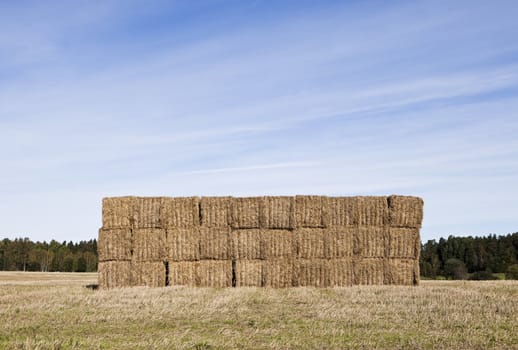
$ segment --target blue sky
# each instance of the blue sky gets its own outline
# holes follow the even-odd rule
[[[417,195],[426,200],[422,240],[454,235],[504,234],[518,231],[518,19],[518,4],[514,1],[316,1],[199,1],[0,1],[0,238],[26,236],[36,240],[80,240],[94,238],[101,223],[101,198],[110,195],[262,195],[266,194],[383,195],[395,193]]]

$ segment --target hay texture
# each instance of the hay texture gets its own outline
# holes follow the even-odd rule
[[[180,262],[181,261],[195,261],[200,259],[200,227],[193,227],[191,228],[170,228],[166,230],[166,257],[168,261]]]
[[[265,285],[263,270],[264,260],[235,260],[235,283],[236,287],[260,287]]]
[[[423,218],[423,201],[421,198],[409,196],[401,196],[393,195],[388,198],[388,204],[390,209],[389,222],[392,227],[403,227],[420,228]]]
[[[132,230],[129,228],[117,228],[105,229],[101,228],[99,231],[98,246],[98,255],[99,261],[118,260],[132,260]]]
[[[230,227],[200,227],[200,259],[205,260],[209,259],[214,260],[227,260],[231,259],[231,244]]]
[[[267,229],[293,229],[295,226],[295,197],[279,197],[267,196],[263,197],[261,209],[261,227]]]
[[[264,286],[268,287],[277,288],[282,288],[294,286],[295,273],[294,266],[295,268],[295,263],[294,259],[272,259],[268,260],[264,260],[263,269],[264,282]]]
[[[126,196],[128,197],[120,197],[104,198],[102,202],[102,219],[104,229],[113,228],[128,228],[133,227],[135,220],[135,213],[136,197]]]
[[[386,284],[415,285],[419,283],[420,228],[423,215],[423,200],[416,197],[394,195],[387,197],[272,196],[239,198],[227,197],[119,197],[103,199],[103,226],[99,231],[98,249],[99,259],[99,282],[102,289],[135,285],[157,287],[168,285],[215,287],[245,286],[281,288],[295,286],[336,287],[363,284]]]
[[[232,251],[231,256],[233,259],[244,260],[249,260],[262,259],[262,251],[261,247],[262,243],[262,230],[258,229],[242,229],[238,230],[232,230],[231,235]]]
[[[169,268],[169,276],[168,274],[169,285],[178,286],[198,286],[199,284],[196,277],[196,269],[198,262],[194,261],[182,261],[178,262],[169,262],[168,266]]]
[[[200,209],[201,225],[208,227],[229,227],[231,220],[231,211],[232,197],[202,197],[200,201]]]
[[[98,280],[100,288],[104,289],[131,286],[132,284],[131,261],[125,261],[121,260],[119,261],[113,261],[99,262],[98,269]]]
[[[200,208],[200,199],[197,197],[181,197],[179,198],[163,198],[160,209],[160,213],[161,223],[164,228],[192,228],[200,225],[200,218],[199,214]]]
[[[141,228],[133,230],[133,254],[132,258],[136,261],[142,262],[163,261],[166,256],[166,231],[162,229],[152,228]]]
[[[297,227],[310,228],[322,228],[328,225],[327,208],[327,199],[323,196],[295,196],[295,218]]]
[[[196,278],[197,286],[204,287],[232,287],[232,260],[201,260],[196,263]]]
[[[165,266],[163,262],[132,262],[131,267],[131,271],[132,285],[135,286],[161,287],[165,287],[166,277],[166,273]]]
[[[261,214],[261,209],[263,198],[261,197],[246,197],[244,198],[232,198],[231,205],[231,226],[236,229],[243,228],[260,228],[261,224],[260,218]]]
[[[134,215],[135,219],[135,223],[134,226],[138,228],[161,228],[161,224],[160,209],[162,204],[163,198],[161,197],[137,197],[135,200],[135,211]]]

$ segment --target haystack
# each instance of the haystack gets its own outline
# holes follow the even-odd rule
[[[235,287],[242,287],[246,286],[251,287],[260,287],[265,285],[263,270],[264,260],[236,260],[234,268],[235,270]]]
[[[200,213],[201,225],[208,227],[229,227],[231,220],[231,205],[232,197],[202,197],[200,201]]]
[[[133,259],[140,262],[163,261],[166,257],[167,250],[166,247],[166,230],[155,228],[139,228],[133,230]]]
[[[197,262],[196,267],[196,278],[197,286],[204,287],[232,287],[232,260],[202,260]]]
[[[261,248],[262,240],[262,231],[259,229],[240,229],[238,230],[232,230],[231,235],[231,244],[232,242],[231,251],[232,251],[231,256],[234,259],[249,260],[262,259],[262,252]]]
[[[200,229],[199,227],[193,227],[189,228],[170,228],[166,230],[166,257],[168,261],[173,261],[177,262],[182,261],[194,261],[200,259],[200,244],[201,240]]]
[[[321,228],[326,227],[328,223],[327,202],[326,197],[322,196],[295,196],[295,219],[297,227],[310,228]]]
[[[132,262],[131,267],[131,282],[133,286],[163,287],[166,285],[166,273],[165,264],[162,262]]]
[[[263,200],[261,208],[261,227],[268,229],[293,229],[295,226],[295,198],[286,196],[282,197],[265,196]]]
[[[230,227],[200,227],[200,259],[228,260],[231,259],[231,244]]]
[[[119,260],[121,261],[111,261],[99,262],[98,266],[99,286],[102,288],[116,288],[129,286],[133,285],[132,284],[131,261]]]
[[[104,198],[102,202],[102,220],[104,229],[113,228],[126,228],[133,227],[135,220],[135,213],[136,197],[129,196],[125,197],[120,197]]]
[[[423,217],[423,199],[416,197],[391,195],[393,196],[388,197],[388,204],[390,209],[389,222],[392,227],[403,227],[420,228]]]

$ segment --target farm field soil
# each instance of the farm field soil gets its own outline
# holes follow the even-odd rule
[[[324,289],[310,288],[276,289],[248,288],[229,288],[225,289],[172,287],[151,289],[144,287],[95,291],[84,286],[97,282],[97,274],[0,272],[0,349],[245,349],[316,349],[518,349],[518,281],[422,281],[419,287],[381,286],[360,286]]]

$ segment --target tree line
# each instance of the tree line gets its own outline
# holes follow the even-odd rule
[[[500,236],[492,235],[481,237],[458,237],[450,236],[446,239],[430,240],[422,245],[420,260],[421,276],[431,278],[474,279],[492,279],[497,278],[496,273],[509,279],[518,279],[518,233]]]
[[[0,270],[19,271],[65,272],[93,272],[97,271],[98,258],[97,253],[97,241],[94,239],[87,241],[81,241],[77,243],[65,241],[61,243],[54,240],[47,242],[34,242],[27,238],[20,238],[12,240],[6,238],[0,241]]]
[[[421,276],[426,278],[481,279],[488,279],[495,278],[495,273],[507,278],[518,279],[518,232],[502,236],[491,235],[482,237],[458,237],[452,236],[428,241],[421,246],[420,266]],[[77,243],[65,241],[61,243],[54,240],[48,242],[34,242],[27,238],[20,238],[12,240],[6,238],[0,241],[0,270],[6,270],[56,272],[93,272],[97,271],[98,258],[97,253],[97,241],[93,239],[88,241],[81,241]]]

